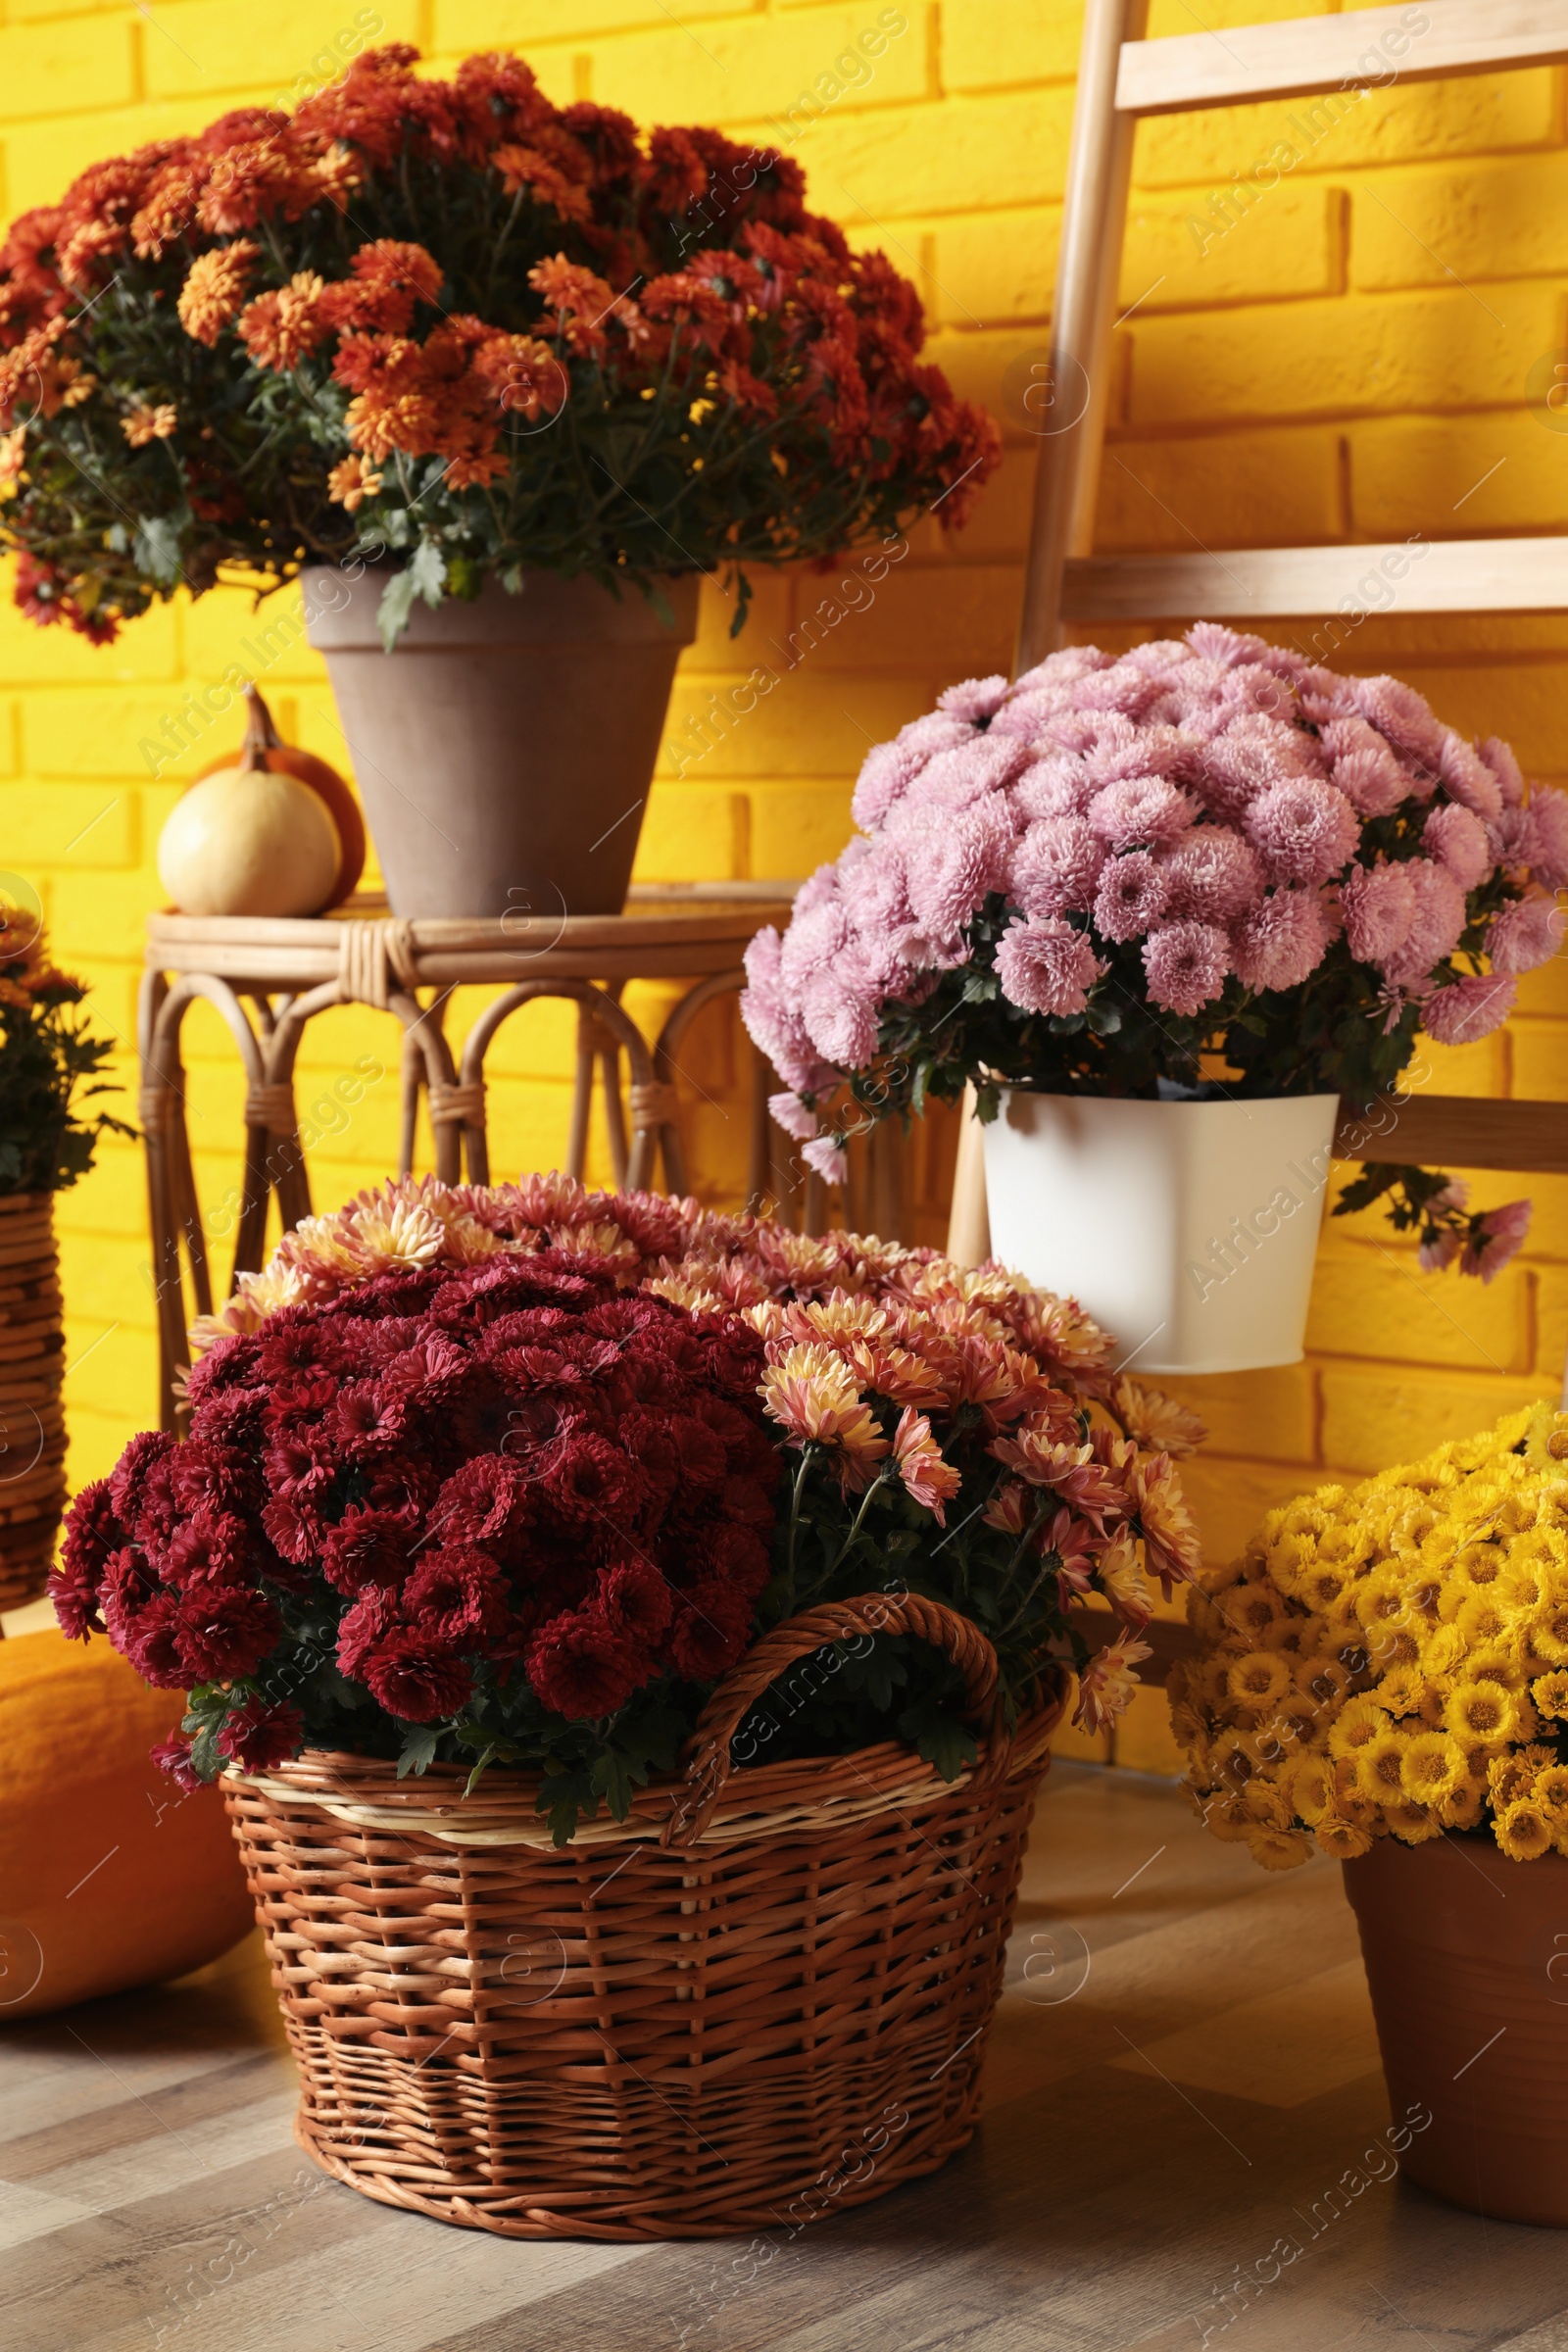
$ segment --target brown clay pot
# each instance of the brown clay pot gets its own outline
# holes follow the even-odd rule
[[[323,653],[392,909],[399,917],[516,916],[520,924],[563,914],[618,913],[623,906],[678,654],[696,636],[698,580],[693,574],[662,581],[674,627],[631,585],[619,601],[594,581],[530,571],[517,595],[491,580],[472,603],[450,599],[434,610],[418,602],[392,654],[383,652],[376,619],[385,567],[364,566],[357,577],[324,565],[307,570],[303,582],[309,640]]]
[[[1524,1864],[1504,1857],[1490,1835],[1450,1834],[1412,1848],[1389,1837],[1344,1867],[1345,1889],[1356,1915],[1393,2114],[1418,2116],[1401,2162],[1411,2180],[1451,2203],[1503,2220],[1568,2228],[1568,1859],[1553,1853]]]
[[[65,1499],[62,1304],[53,1218],[52,1193],[0,1195],[0,1609],[18,1608],[42,1593],[51,1567]]]

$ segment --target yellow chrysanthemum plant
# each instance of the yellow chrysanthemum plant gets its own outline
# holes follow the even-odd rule
[[[1484,1436],[1445,1444],[1419,1461],[1349,1487],[1330,1484],[1269,1514],[1254,1540],[1228,1569],[1204,1571],[1189,1594],[1189,1617],[1202,1647],[1170,1676],[1173,1730],[1191,1759],[1186,1785],[1205,1825],[1220,1838],[1245,1842],[1265,1868],[1290,1869],[1318,1850],[1348,1861],[1388,1836],[1413,1845],[1451,1832],[1492,1835],[1504,1855],[1521,1862],[1568,1850],[1568,1414],[1544,1403],[1514,1412]]]

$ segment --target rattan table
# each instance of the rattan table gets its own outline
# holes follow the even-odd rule
[[[446,1181],[489,1182],[484,1057],[502,1024],[524,1004],[551,997],[578,1004],[577,1056],[567,1170],[583,1175],[596,1072],[603,1086],[616,1184],[648,1186],[661,1160],[665,1190],[684,1194],[689,1182],[673,1076],[681,1039],[694,1016],[713,999],[744,986],[743,951],[759,927],[788,919],[792,882],[634,889],[621,916],[395,919],[368,893],[321,918],[294,920],[155,914],[150,917],[139,1013],[140,1119],[144,1134],[160,1345],[160,1397],[164,1427],[176,1426],[175,1375],[188,1364],[186,1271],[199,1314],[213,1311],[212,1272],[188,1140],[179,1037],[185,1012],[197,999],[213,1004],[230,1030],[245,1068],[245,1164],[229,1288],[264,1261],[270,1198],[275,1193],[285,1229],[313,1208],[293,1095],[293,1068],[306,1026],[316,1014],[354,1002],[391,1013],[403,1027],[401,1174],[412,1170],[420,1091],[433,1128],[435,1173]],[[755,1052],[749,1195],[775,1191],[776,1155],[765,1099],[776,1079]],[[675,977],[691,983],[650,1044],[617,1000],[626,981]],[[454,988],[473,984],[500,984],[457,1053],[444,1032],[443,1012]],[[619,1084],[622,1054],[630,1079],[624,1107]]]

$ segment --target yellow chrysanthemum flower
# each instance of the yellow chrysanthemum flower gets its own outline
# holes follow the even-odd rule
[[[1523,1629],[1532,1650],[1549,1668],[1568,1666],[1568,1603],[1550,1602],[1527,1613],[1522,1620]]]
[[[1490,1591],[1471,1592],[1460,1603],[1451,1621],[1470,1653],[1493,1646],[1507,1646],[1517,1612],[1510,1610],[1500,1598],[1500,1581]]]
[[[1559,1720],[1568,1720],[1568,1672],[1552,1672],[1533,1681],[1530,1687],[1533,1699],[1542,1714]]]
[[[1435,1809],[1437,1817],[1444,1828],[1464,1831],[1476,1829],[1481,1823],[1486,1806],[1486,1793],[1481,1786],[1467,1779],[1456,1792],[1437,1805]]]
[[[1332,1763],[1326,1756],[1309,1754],[1299,1758],[1286,1777],[1284,1784],[1288,1798],[1297,1817],[1313,1826],[1335,1810],[1335,1784]]]
[[[1384,1807],[1397,1803],[1403,1792],[1403,1761],[1411,1737],[1388,1724],[1380,1735],[1356,1748],[1353,1759],[1357,1786],[1362,1794]]]
[[[1532,1792],[1537,1777],[1546,1767],[1555,1762],[1555,1751],[1544,1745],[1528,1743],[1523,1746],[1490,1758],[1487,1764],[1485,1783],[1489,1799],[1498,1812],[1515,1798]]]
[[[1318,1822],[1313,1833],[1320,1849],[1333,1858],[1344,1861],[1360,1857],[1370,1850],[1373,1840],[1369,1832],[1364,1826],[1340,1816],[1328,1816]]]
[[[1383,1677],[1367,1695],[1394,1718],[1413,1715],[1418,1711],[1427,1687],[1427,1679],[1418,1662],[1398,1664]]]
[[[1329,1735],[1329,1752],[1337,1758],[1353,1758],[1355,1752],[1386,1732],[1389,1722],[1383,1710],[1370,1697],[1358,1696],[1346,1701]]]
[[[1254,1651],[1230,1664],[1226,1678],[1227,1693],[1241,1705],[1257,1709],[1268,1709],[1284,1699],[1293,1690],[1293,1680],[1289,1666],[1279,1654],[1263,1651]]]
[[[1497,1682],[1468,1677],[1457,1683],[1445,1707],[1445,1726],[1458,1739],[1503,1745],[1516,1736],[1519,1726],[1519,1710],[1513,1694]]]
[[[1443,1825],[1434,1807],[1407,1799],[1403,1799],[1385,1808],[1383,1819],[1391,1831],[1403,1842],[1412,1845],[1427,1841],[1443,1835]]]
[[[1413,1736],[1405,1745],[1401,1765],[1401,1784],[1407,1798],[1425,1805],[1436,1805],[1454,1796],[1468,1784],[1465,1753],[1452,1736],[1438,1732],[1426,1732]]]
[[[1530,1797],[1522,1796],[1514,1799],[1495,1817],[1495,1840],[1505,1856],[1518,1861],[1533,1860],[1545,1853],[1552,1844],[1551,1828],[1540,1807]]]
[[[1422,1646],[1420,1664],[1427,1681],[1451,1673],[1465,1655],[1464,1636],[1452,1624],[1446,1624],[1430,1635]]]
[[[1225,1596],[1224,1613],[1234,1635],[1256,1640],[1287,1615],[1284,1598],[1261,1579],[1248,1579],[1231,1589]]]
[[[1312,1840],[1298,1830],[1255,1830],[1246,1840],[1253,1859],[1265,1868],[1277,1871],[1298,1867],[1309,1860],[1312,1852]]]
[[[1568,1766],[1559,1761],[1544,1767],[1537,1775],[1528,1793],[1546,1815],[1551,1824],[1554,1836],[1558,1836],[1568,1819]]]

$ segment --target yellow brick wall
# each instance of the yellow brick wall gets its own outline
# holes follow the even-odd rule
[[[1158,122],[1141,133],[1127,260],[1101,535],[1106,547],[1184,547],[1568,527],[1568,439],[1544,428],[1525,393],[1531,367],[1568,342],[1568,153],[1560,74],[1546,70],[1377,92],[1350,109],[1250,211],[1200,249],[1190,223],[1258,156],[1291,134],[1288,105]],[[1041,354],[1054,267],[1079,24],[1069,0],[911,0],[872,77],[831,98],[835,58],[881,14],[880,0],[377,0],[386,37],[414,38],[444,67],[475,45],[517,45],[558,99],[589,95],[650,121],[714,120],[739,138],[788,145],[808,172],[812,202],[917,278],[943,361],[963,390],[997,406],[1008,365]],[[1303,1366],[1189,1386],[1216,1432],[1190,1482],[1210,1547],[1226,1552],[1266,1505],[1317,1478],[1365,1472],[1557,1383],[1568,1334],[1568,1186],[1540,1179],[1530,1251],[1492,1288],[1425,1280],[1373,1217],[1328,1228]],[[1033,451],[1017,438],[969,530],[949,545],[927,524],[877,594],[679,780],[667,755],[650,808],[638,871],[653,880],[800,874],[841,846],[858,760],[952,678],[1008,663]],[[137,745],[233,661],[256,624],[243,598],[154,613],[107,652],[33,630],[0,607],[0,864],[36,880],[64,958],[86,972],[128,1058],[143,916],[159,901],[153,847],[180,781],[235,736],[223,724],[155,783]],[[357,13],[347,0],[296,0],[257,13],[225,0],[6,0],[0,15],[0,194],[8,211],[50,199],[88,161],[326,76]],[[140,1166],[132,1147],[110,1147],[92,1179],[63,1200],[74,1473],[96,1474],[155,1407]],[[1339,666],[1398,669],[1460,727],[1511,734],[1531,770],[1563,778],[1568,620],[1422,621],[1394,609],[1340,647]],[[494,1058],[497,1171],[552,1162],[564,1148],[569,1027],[555,1006],[514,1030]],[[1464,1054],[1431,1054],[1435,1083],[1455,1092],[1558,1095],[1568,1089],[1568,992],[1556,965],[1529,981],[1509,1031]],[[732,648],[716,598],[677,683],[669,736],[787,632],[823,592],[817,578],[761,578],[749,633]],[[738,1034],[720,1009],[694,1050],[693,1152],[707,1196],[733,1200],[745,1167]],[[217,1021],[199,1012],[187,1029],[203,1196],[217,1201],[237,1177],[238,1076]],[[385,1173],[395,1153],[395,1086],[389,1074],[314,1155],[318,1201]],[[295,647],[264,672],[284,729],[339,763],[345,760],[320,665]],[[390,1024],[348,1011],[318,1023],[300,1071],[305,1110],[362,1054],[392,1063]],[[1152,1696],[1120,1740],[1123,1761],[1169,1764]],[[920,1238],[935,1238],[949,1136],[922,1150]],[[1207,0],[1205,23],[1305,13],[1311,0]],[[1192,30],[1184,0],[1154,0],[1153,32]],[[1482,1176],[1482,1203],[1523,1188]],[[796,103],[813,86],[825,102],[813,121]]]

